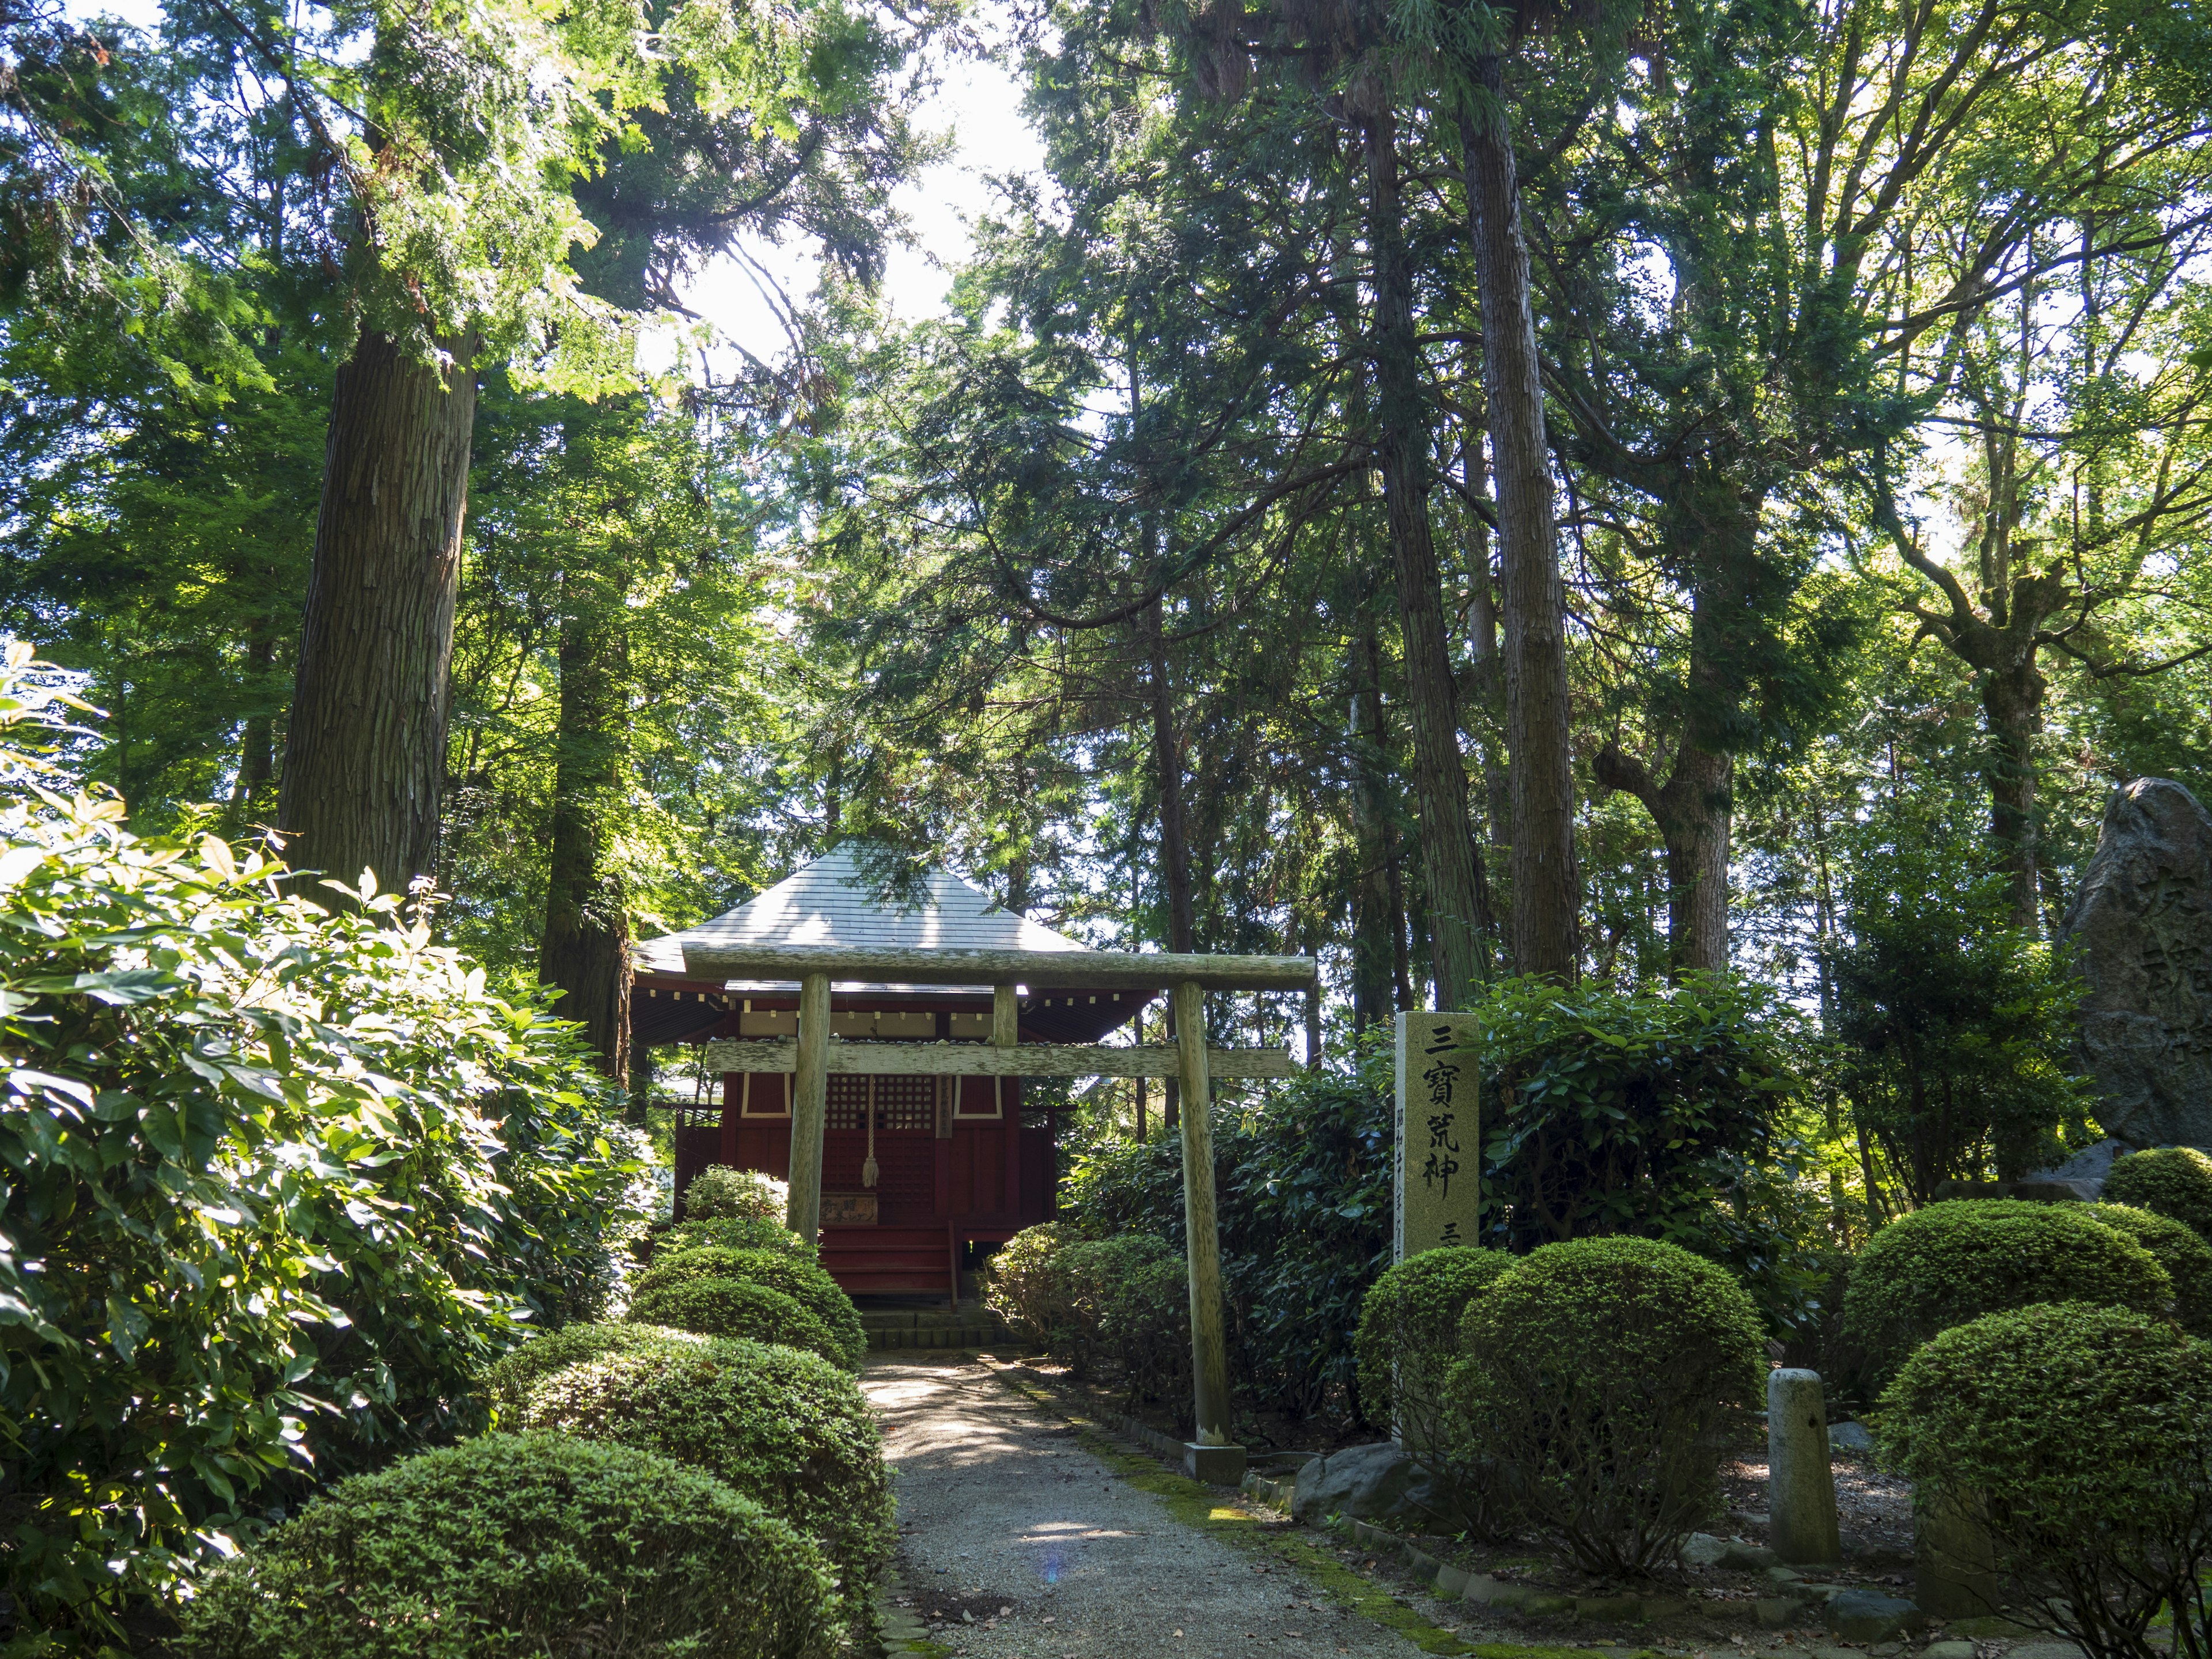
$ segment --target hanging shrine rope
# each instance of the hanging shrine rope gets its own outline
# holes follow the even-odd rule
[[[877,1185],[879,1170],[875,1154],[876,1097],[876,1078],[872,1075],[867,1079],[866,1091],[867,1147],[862,1171],[862,1186],[872,1188]]]

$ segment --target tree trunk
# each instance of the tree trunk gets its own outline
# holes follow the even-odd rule
[[[1516,970],[1571,982],[1578,974],[1580,888],[1574,841],[1574,801],[1564,632],[1564,592],[1558,567],[1553,489],[1515,160],[1503,95],[1502,61],[1490,54],[1477,60],[1488,112],[1462,124],[1466,185],[1473,226],[1484,342],[1484,387],[1489,422],[1498,519],[1511,840],[1511,946]]]
[[[242,828],[244,820],[265,802],[275,772],[275,719],[266,707],[246,716],[241,732],[240,764],[232,799],[234,823]],[[269,618],[257,617],[251,625],[251,635],[246,654],[246,681],[257,698],[270,693],[267,683],[275,664],[276,644]]]
[[[2002,665],[1983,676],[1983,703],[1991,747],[1985,773],[1991,799],[1990,833],[2004,860],[2013,926],[2032,934],[2039,933],[2039,842],[2033,744],[2041,726],[2041,708],[2047,684],[2036,669],[2033,646],[2025,653],[2013,653]]]
[[[386,336],[368,331],[336,376],[322,494],[280,793],[279,817],[291,864],[352,883],[368,868],[382,890],[399,890],[434,866],[448,710],[448,678],[476,395],[473,335],[447,343],[453,365],[443,371],[409,361]]]
[[[1379,456],[1404,642],[1407,699],[1414,738],[1414,775],[1437,1007],[1464,1007],[1482,974],[1482,936],[1465,770],[1460,750],[1457,694],[1448,647],[1429,504],[1431,423],[1413,322],[1411,265],[1405,242],[1394,115],[1387,109],[1365,123],[1375,316],[1374,364]]]
[[[1148,676],[1160,818],[1160,878],[1166,900],[1170,951],[1186,953],[1194,950],[1194,917],[1183,789],[1183,765],[1165,647],[1163,604],[1157,599],[1144,611],[1142,624],[1149,653]],[[1163,1122],[1170,1131],[1180,1126],[1179,1091],[1176,1079],[1169,1078],[1164,1085]],[[1176,1037],[1172,1004],[1165,1010],[1170,1041]]]
[[[1686,487],[1670,506],[1672,536],[1694,572],[1686,707],[1668,778],[1662,786],[1643,764],[1609,744],[1594,760],[1598,782],[1633,794],[1650,811],[1667,851],[1670,969],[1723,971],[1729,963],[1729,911],[1734,757],[1728,746],[1728,724],[1741,708],[1745,691],[1740,625],[1756,552],[1756,507],[1722,484],[1705,492]]]
[[[1510,830],[1510,811],[1507,768],[1502,762],[1492,734],[1505,728],[1505,708],[1495,583],[1486,526],[1476,519],[1468,550],[1470,571],[1469,641],[1471,700],[1484,712],[1487,729],[1476,732],[1482,772],[1484,806],[1492,849],[1504,844]],[[1467,466],[1469,486],[1482,493],[1484,480],[1480,461],[1471,452]]]
[[[1354,644],[1356,674],[1351,724],[1356,787],[1354,796],[1355,851],[1359,868],[1353,896],[1352,986],[1354,1029],[1359,1032],[1389,1019],[1394,946],[1398,924],[1391,908],[1388,862],[1389,803],[1382,743],[1379,650],[1370,626]]]
[[[1157,599],[1142,613],[1149,659],[1149,690],[1153,730],[1153,751],[1160,816],[1160,878],[1167,900],[1169,949],[1178,953],[1194,950],[1194,921],[1183,782],[1183,767],[1165,647],[1162,603]]]
[[[539,982],[564,991],[556,1012],[581,1024],[602,1067],[620,1086],[628,1087],[630,1049],[631,941],[624,872],[609,855],[613,814],[623,795],[624,642],[617,623],[591,608],[564,620],[560,648],[560,707],[547,907],[539,962]]]

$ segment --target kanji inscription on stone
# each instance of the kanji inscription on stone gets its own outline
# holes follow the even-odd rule
[[[1480,1155],[1476,1018],[1469,1013],[1400,1012],[1396,1025],[1396,1057],[1394,1260],[1449,1244],[1478,1243]]]

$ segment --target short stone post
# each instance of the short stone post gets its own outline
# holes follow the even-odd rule
[[[1781,1562],[1792,1565],[1832,1564],[1841,1559],[1840,1535],[1821,1380],[1817,1371],[1780,1368],[1770,1373],[1768,1386],[1770,1545]]]
[[[2000,1587],[1994,1541],[1985,1524],[1978,1497],[1936,1488],[1915,1494],[1915,1601],[1923,1612],[1937,1618],[1986,1618],[2000,1610]]]

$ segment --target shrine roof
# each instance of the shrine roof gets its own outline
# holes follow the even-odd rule
[[[755,897],[696,927],[641,942],[634,950],[638,971],[680,978],[685,975],[684,951],[686,944],[727,947],[799,946],[925,950],[1009,950],[1080,952],[1086,946],[997,904],[986,893],[949,870],[935,869],[924,877],[920,902],[905,905],[883,900],[851,850],[841,847],[819,857]],[[878,991],[929,997],[963,994],[942,988],[839,984],[839,993]],[[725,984],[729,991],[769,994],[797,991],[795,984],[732,980]]]

